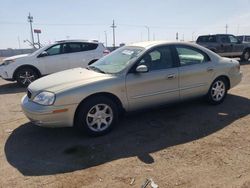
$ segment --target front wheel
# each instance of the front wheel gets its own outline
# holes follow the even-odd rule
[[[19,69],[16,74],[16,79],[18,84],[23,87],[27,87],[30,83],[37,79],[38,79],[39,75],[37,73],[34,69],[28,67],[24,67],[24,68]]]
[[[219,104],[223,102],[227,94],[228,85],[226,80],[223,78],[219,78],[215,80],[212,84],[207,95],[207,99],[210,104],[214,104],[215,105]]]
[[[118,119],[118,112],[117,105],[109,98],[101,96],[97,96],[89,99],[80,106],[76,116],[75,126],[86,133],[91,136],[100,136],[105,134],[109,132],[113,127],[117,121]]]

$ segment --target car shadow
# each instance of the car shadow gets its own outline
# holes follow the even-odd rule
[[[0,94],[11,94],[25,92],[26,90],[26,88],[22,87],[21,87],[16,83],[6,83],[8,84],[0,85]]]
[[[118,159],[136,156],[144,163],[154,163],[154,158],[149,154],[151,153],[165,149],[169,147],[193,141],[209,135],[229,125],[233,122],[249,114],[250,112],[250,100],[241,96],[229,95],[222,105],[212,106],[198,100],[194,101],[186,102],[155,110],[151,110],[124,116],[117,127],[110,134],[100,137],[93,138],[86,136],[71,128],[64,128],[54,129],[37,127],[29,123],[22,125],[13,131],[7,140],[5,147],[5,154],[8,161],[12,166],[16,168],[24,175],[34,176],[47,175],[70,172],[100,165]]]

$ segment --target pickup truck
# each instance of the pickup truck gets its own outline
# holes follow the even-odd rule
[[[233,35],[229,34],[217,34],[213,35],[207,35],[199,36],[197,39],[196,43],[207,48],[223,57],[237,57],[241,58],[242,61],[248,61],[250,57],[250,43],[244,43],[242,42],[237,38]]]

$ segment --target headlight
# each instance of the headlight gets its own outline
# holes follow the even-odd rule
[[[40,93],[34,97],[33,102],[43,105],[52,105],[54,103],[55,99],[55,94],[50,92],[45,91]]]
[[[9,65],[11,63],[15,62],[15,60],[6,60],[1,64],[4,65]]]

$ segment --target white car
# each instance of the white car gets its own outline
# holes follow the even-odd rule
[[[22,86],[27,86],[33,81],[42,76],[61,71],[68,69],[79,67],[85,67],[91,64],[105,55],[110,52],[102,45],[104,44],[94,41],[70,40],[64,41],[59,41],[54,44],[49,45],[42,48],[38,50],[31,54],[27,54],[14,56],[4,59],[2,64],[0,64],[0,77],[6,80],[12,81],[16,81]]]

